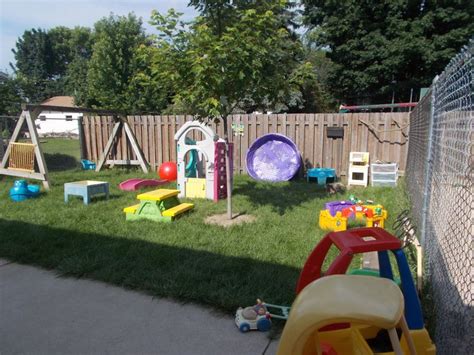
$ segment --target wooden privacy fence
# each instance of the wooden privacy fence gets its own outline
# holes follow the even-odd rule
[[[329,114],[276,114],[266,115],[242,114],[229,117],[229,139],[234,142],[234,173],[246,173],[246,154],[250,145],[259,137],[268,133],[281,133],[292,139],[298,147],[306,168],[318,166],[336,168],[338,175],[347,176],[349,151],[369,151],[371,163],[377,160],[397,162],[402,173],[405,169],[407,156],[409,113],[354,113],[342,114],[333,113]],[[188,120],[192,120],[192,116],[148,116],[128,116],[127,119],[149,164],[155,169],[164,161],[176,161],[176,145],[173,134]],[[98,116],[86,116],[82,119],[81,146],[83,158],[97,162],[112,130],[114,122],[112,117]],[[117,160],[134,160],[136,159],[122,134],[113,154]],[[343,127],[344,138],[327,138],[327,127]],[[223,137],[223,125],[212,123],[211,126],[219,136]],[[243,136],[232,130],[231,124],[243,128]]]

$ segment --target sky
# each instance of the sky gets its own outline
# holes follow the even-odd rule
[[[185,20],[193,18],[196,14],[195,9],[187,7],[189,0],[79,0],[0,0],[0,71],[11,73],[9,63],[14,61],[14,56],[11,49],[15,47],[16,40],[27,30],[34,28],[48,29],[58,26],[74,27],[79,26],[92,27],[96,21],[112,13],[116,15],[125,15],[131,12],[142,18],[146,32],[153,33],[153,28],[147,23],[150,17],[151,11],[155,9],[164,14],[169,8],[173,8],[182,13]]]

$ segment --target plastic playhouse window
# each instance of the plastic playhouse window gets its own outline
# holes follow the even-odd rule
[[[187,144],[196,144],[196,142],[202,141],[206,139],[205,135],[203,134],[201,130],[197,129],[191,129],[186,133],[185,140]]]
[[[186,153],[184,157],[186,177],[189,178],[206,178],[206,161],[204,156],[199,149],[192,149]]]

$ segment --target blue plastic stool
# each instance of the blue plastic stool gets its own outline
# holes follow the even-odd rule
[[[83,197],[83,202],[86,206],[91,202],[91,198],[95,195],[100,194],[105,194],[105,198],[108,199],[109,197],[109,183],[100,181],[80,181],[68,183],[64,184],[64,200],[66,204],[69,199],[69,195],[74,195]]]
[[[336,174],[336,170],[331,168],[311,168],[313,169],[308,169],[307,174],[307,182],[309,182],[315,179],[316,179],[318,185],[324,185],[330,182],[335,182],[337,178]]]

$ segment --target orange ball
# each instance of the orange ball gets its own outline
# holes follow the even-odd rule
[[[177,178],[177,167],[176,163],[172,162],[164,162],[159,168],[158,174],[159,174],[160,179],[164,179],[170,181],[175,181]]]

